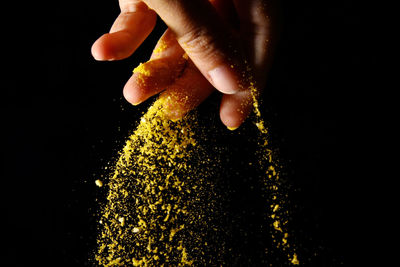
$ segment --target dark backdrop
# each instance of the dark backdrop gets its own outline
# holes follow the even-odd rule
[[[122,98],[122,88],[134,67],[147,59],[164,26],[160,23],[154,32],[131,58],[118,62],[96,62],[91,57],[90,48],[95,39],[108,30],[119,11],[117,1],[89,1],[53,1],[47,5],[25,8],[23,14],[17,13],[7,24],[4,42],[7,47],[3,53],[10,62],[4,75],[3,130],[6,134],[3,145],[2,198],[2,221],[6,223],[3,228],[6,266],[29,266],[39,262],[41,266],[81,266],[87,264],[88,255],[95,244],[95,223],[93,215],[98,195],[94,182],[117,151],[145,107],[132,107]],[[353,132],[359,115],[354,101],[357,89],[358,66],[362,64],[362,53],[355,53],[360,20],[351,1],[283,1],[284,27],[264,97],[264,108],[272,128],[272,134],[280,149],[282,157],[289,169],[291,183],[298,189],[291,199],[297,210],[295,216],[296,226],[302,233],[303,243],[319,248],[318,266],[337,266],[344,262],[346,266],[352,266],[353,260],[358,258],[358,246],[365,241],[359,230],[362,226],[357,219],[362,209],[356,192],[361,189],[354,166],[358,154],[353,142],[356,138]],[[16,6],[7,10],[14,12],[22,7]],[[22,25],[17,23],[24,18]]]

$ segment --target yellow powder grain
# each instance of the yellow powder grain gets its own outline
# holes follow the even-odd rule
[[[282,230],[280,226],[281,222],[280,224],[280,221],[274,221],[273,225],[275,230],[282,232]]]
[[[292,264],[295,265],[299,265],[300,263],[297,257],[297,254],[295,253],[292,258],[291,261]]]
[[[103,182],[101,180],[97,179],[95,182],[96,186],[101,187],[103,186]]]

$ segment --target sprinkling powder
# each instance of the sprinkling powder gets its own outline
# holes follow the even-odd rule
[[[221,180],[217,178],[223,169],[220,150],[216,147],[212,152],[201,144],[203,134],[195,111],[191,112],[182,119],[175,121],[168,120],[163,111],[163,106],[166,102],[166,98],[158,98],[141,119],[136,129],[128,139],[107,181],[96,180],[97,187],[106,186],[109,191],[100,211],[98,245],[95,258],[98,265],[106,266],[231,266],[238,262],[237,258],[244,257],[228,244],[231,237],[238,234],[228,229],[231,218],[225,207],[227,193],[221,187]],[[269,235],[270,244],[266,245],[263,262],[268,264],[273,249],[285,257],[281,265],[300,265],[299,259],[289,233],[288,224],[290,217],[287,208],[287,194],[281,181],[280,167],[268,142],[268,131],[262,119],[254,85],[250,82],[252,89],[252,97],[254,108],[254,123],[258,131],[256,156],[259,162],[248,162],[250,168],[258,168],[259,178],[265,201],[262,205],[265,214],[262,227]],[[143,72],[147,74],[148,70],[142,64],[135,72]]]

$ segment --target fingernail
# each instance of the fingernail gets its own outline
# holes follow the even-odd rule
[[[232,71],[229,67],[222,65],[215,68],[208,72],[209,76],[210,76],[211,82],[215,88],[223,93],[228,94],[233,94],[239,91],[238,85],[235,77],[232,72]]]
[[[233,131],[239,128],[238,126],[236,127],[231,127],[227,126],[227,129],[231,130],[232,131]]]

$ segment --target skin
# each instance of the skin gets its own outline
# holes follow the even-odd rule
[[[252,108],[251,90],[249,77],[254,78],[250,81],[255,83],[258,88],[264,88],[266,80],[266,74],[271,58],[272,42],[270,41],[272,33],[271,25],[275,7],[272,0],[142,0],[119,0],[121,12],[108,33],[103,35],[92,45],[92,55],[97,60],[118,60],[130,57],[152,31],[155,25],[158,14],[169,27],[160,40],[149,61],[161,61],[168,67],[161,71],[154,71],[147,79],[146,83],[141,82],[140,74],[134,73],[127,82],[124,88],[124,97],[131,103],[136,105],[144,101],[153,95],[161,93],[161,97],[170,97],[170,102],[166,110],[171,119],[178,119],[201,103],[205,99],[216,89],[223,94],[220,105],[220,117],[223,123],[229,128],[234,129],[240,126],[249,114]],[[186,53],[188,60],[185,64],[177,64]],[[165,49],[157,49],[162,43]]]

